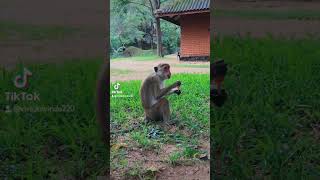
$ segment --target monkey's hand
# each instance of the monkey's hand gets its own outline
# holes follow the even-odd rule
[[[179,95],[181,94],[181,90],[175,90],[174,93],[177,93],[175,94]]]
[[[176,81],[176,85],[177,84],[175,91],[174,89],[174,93],[176,93],[178,95],[182,94],[181,93],[180,87],[181,85],[181,81]]]
[[[167,95],[169,95],[173,93],[175,93],[179,95],[181,93],[180,88],[181,83],[180,81],[176,81],[176,82],[167,87],[166,87],[162,89],[161,90],[159,94],[159,95],[156,96],[156,100],[157,98],[158,100],[163,97]]]
[[[179,95],[181,94],[180,86],[177,87],[172,89],[173,93],[177,93],[175,94]]]
[[[181,86],[181,81],[176,81],[174,84],[175,87],[177,87]]]

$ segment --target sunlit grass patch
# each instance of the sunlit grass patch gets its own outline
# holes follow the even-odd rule
[[[137,151],[141,153],[161,154],[167,157],[159,161],[166,164],[177,165],[181,159],[193,161],[198,150],[190,147],[197,147],[201,141],[209,140],[209,99],[209,74],[174,74],[166,84],[168,85],[178,80],[182,81],[181,91],[183,92],[179,96],[174,94],[168,97],[170,104],[172,116],[172,120],[177,122],[174,132],[159,127],[157,123],[146,124],[144,121],[144,112],[140,101],[139,92],[141,84],[141,80],[120,82],[120,90],[123,94],[134,95],[129,98],[111,98],[111,127],[111,131],[115,132],[112,138],[112,144],[118,144],[117,138],[126,139],[125,143],[128,143],[128,147],[122,150],[130,154],[130,151]],[[113,165],[112,170],[121,171],[121,162],[126,159],[132,161],[132,157],[122,156],[116,152],[111,152],[111,160]],[[141,164],[140,169],[128,167],[132,176],[143,175],[145,170]],[[177,147],[176,155],[172,154],[166,154],[164,149],[168,145]],[[136,123],[140,125],[127,133],[119,133],[132,128]],[[158,132],[156,136],[150,136],[151,129]],[[110,91],[115,90],[111,84]],[[140,160],[135,160],[137,163],[144,160]]]

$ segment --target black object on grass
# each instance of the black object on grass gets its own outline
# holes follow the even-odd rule
[[[175,90],[174,93],[177,93],[175,94],[179,95],[181,94],[181,90]]]
[[[227,72],[227,64],[224,63],[224,60],[218,60],[210,65],[211,71],[212,71],[211,76],[211,88],[210,92],[211,98],[211,102],[217,106],[220,107],[224,104],[227,98],[227,94],[225,90],[221,88],[225,76]],[[212,84],[216,84],[217,89],[214,89],[214,85]]]
[[[215,62],[210,65],[210,66],[212,73],[212,77],[210,77],[214,80],[219,77],[224,77],[226,75],[227,71],[227,64],[224,63],[224,60],[219,60]]]
[[[211,97],[213,102],[216,106],[220,107],[224,104],[227,99],[227,94],[225,90],[223,89],[222,89],[220,94],[219,94],[217,89],[211,89]]]

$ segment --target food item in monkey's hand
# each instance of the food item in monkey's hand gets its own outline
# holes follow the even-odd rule
[[[178,95],[182,94],[181,93],[181,90],[177,90],[173,92],[176,93]]]
[[[213,103],[214,104],[218,107],[221,107],[225,102],[227,98],[227,94],[225,90],[223,89],[221,89],[221,93],[219,94],[217,89],[212,89],[211,92],[211,99]]]
[[[175,87],[177,88],[173,88],[175,89],[174,92],[175,93],[178,95],[182,94],[181,93],[180,86]]]

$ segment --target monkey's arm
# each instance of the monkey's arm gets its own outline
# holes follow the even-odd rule
[[[182,84],[180,83],[182,82],[178,81],[169,86],[162,89],[160,89],[160,91],[158,95],[156,97],[157,101],[158,100],[166,96],[167,95],[169,95],[173,93],[179,89],[175,89]]]

